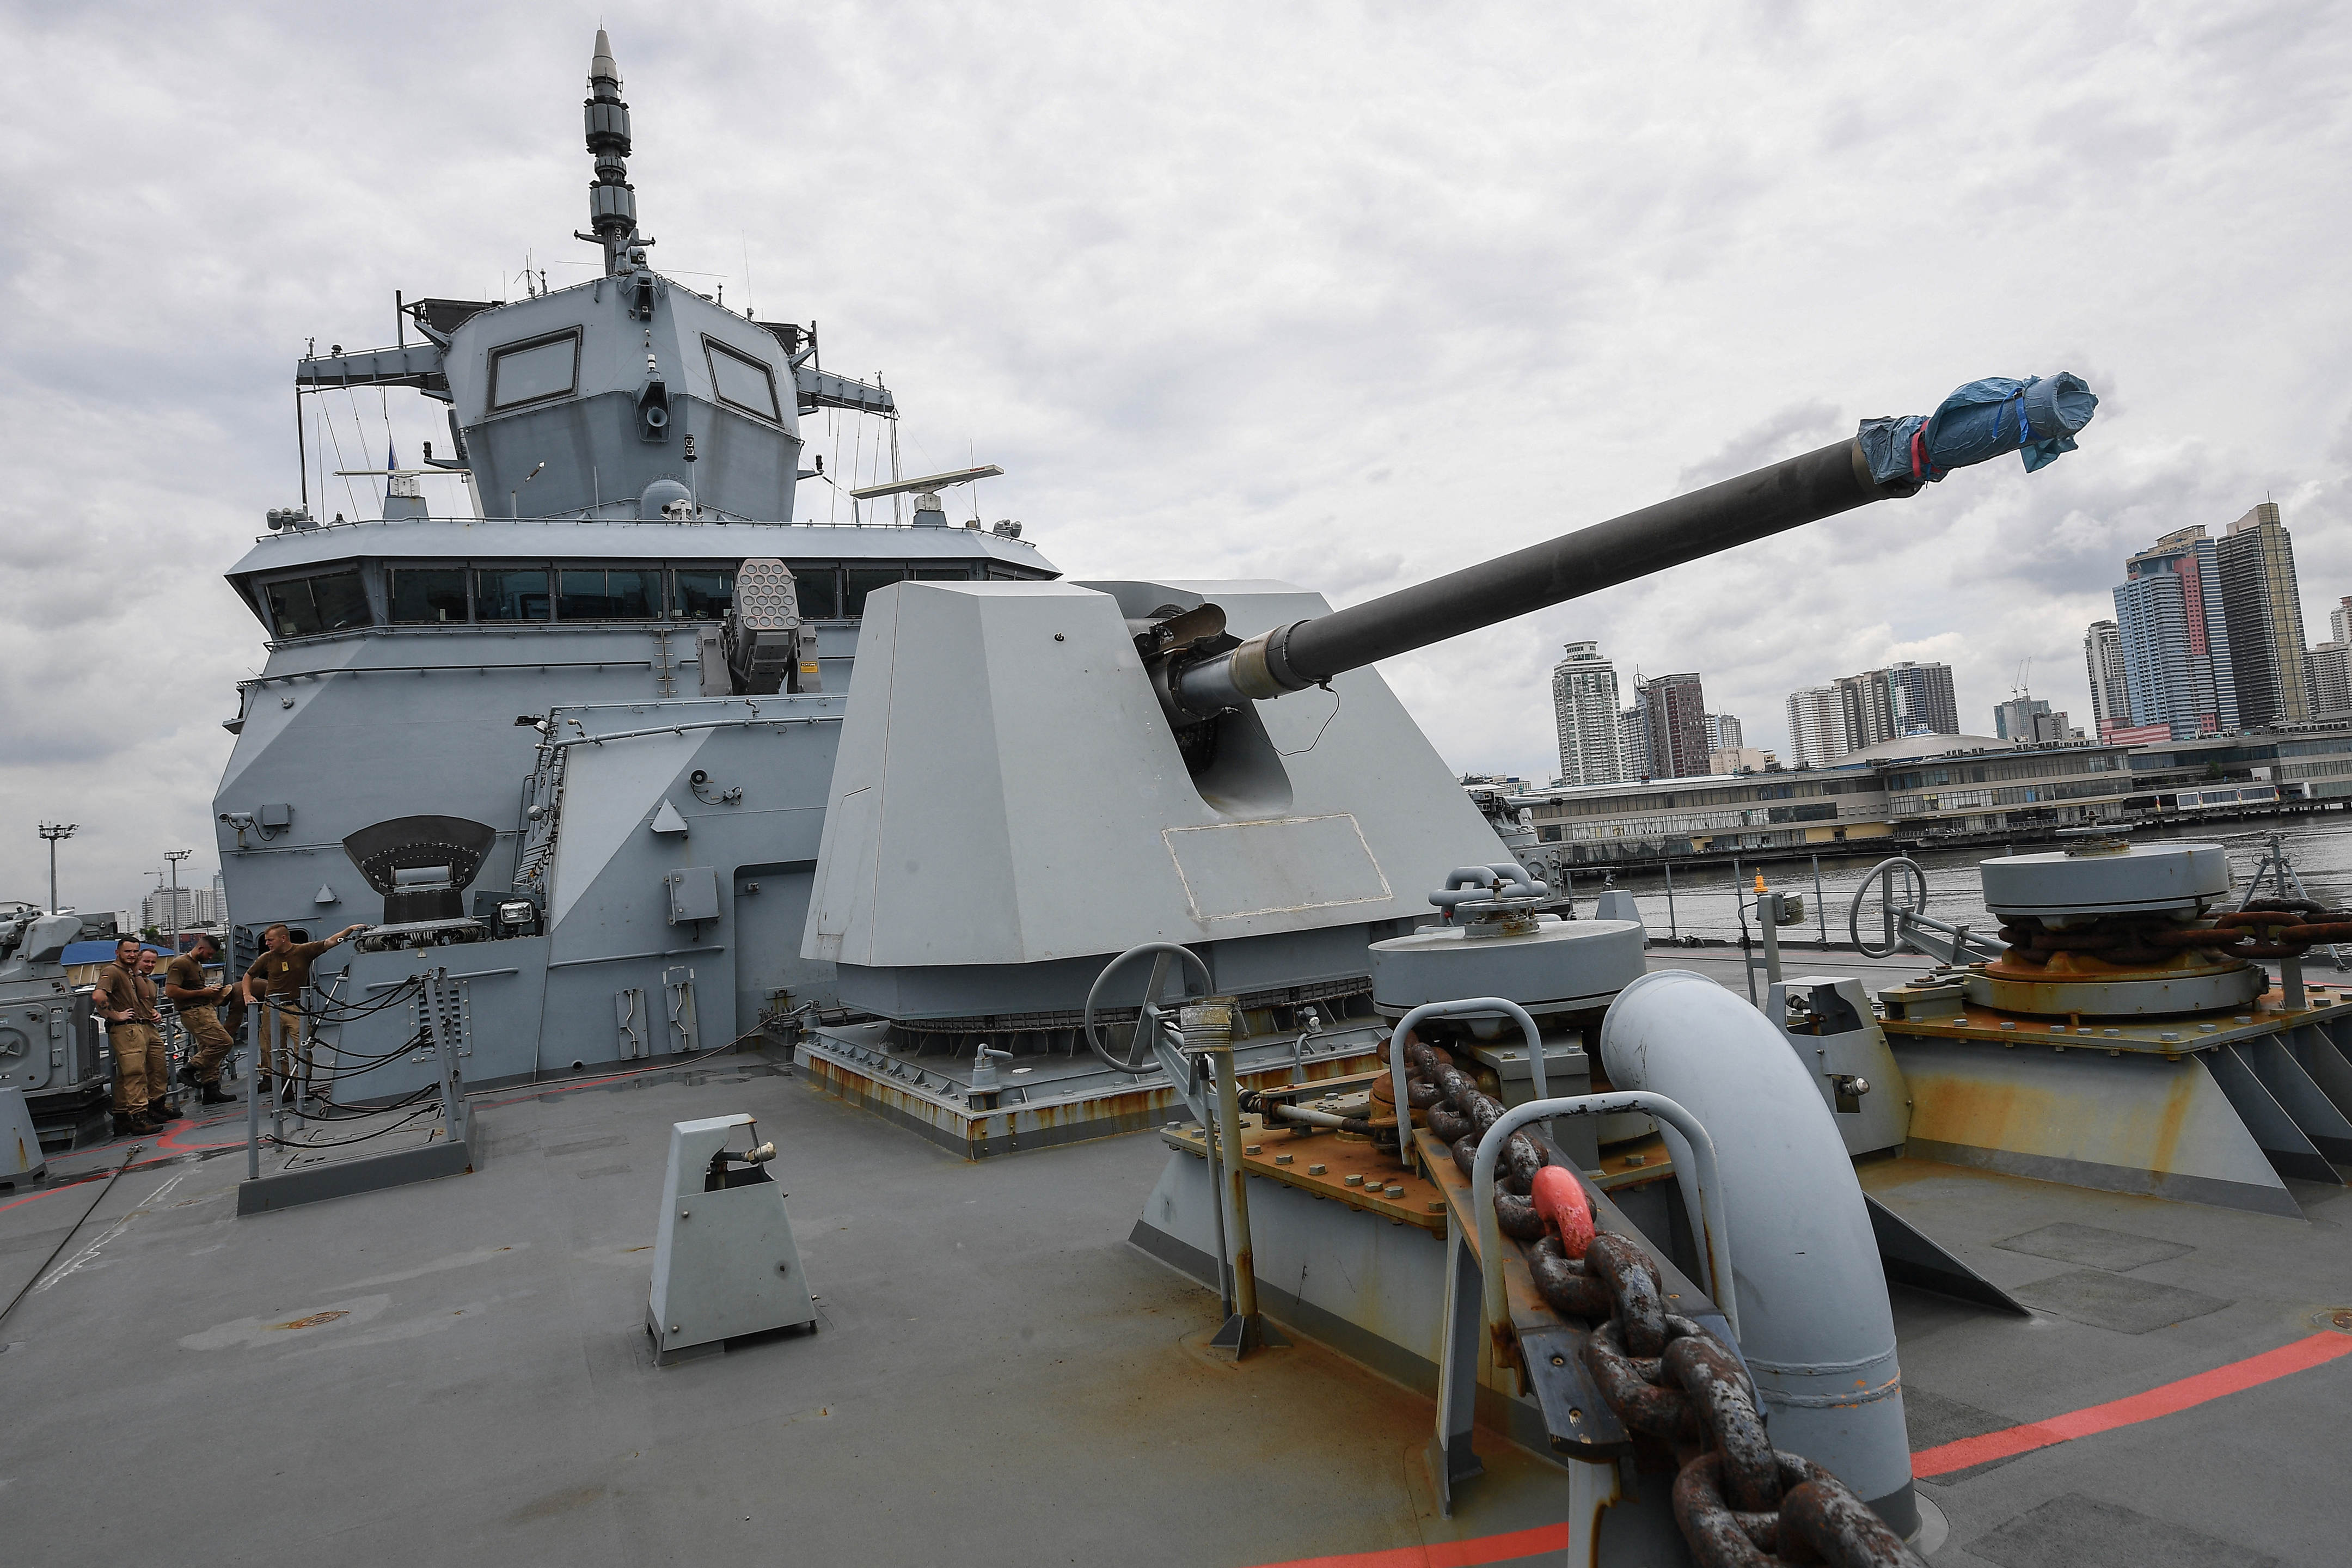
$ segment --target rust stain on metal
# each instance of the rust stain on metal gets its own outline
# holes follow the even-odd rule
[[[1259,1153],[1244,1154],[1242,1163],[1246,1175],[1264,1177],[1355,1209],[1436,1234],[1444,1232],[1445,1215],[1440,1190],[1419,1171],[1406,1172],[1392,1152],[1366,1142],[1349,1142],[1328,1132],[1302,1133],[1281,1129],[1268,1133],[1256,1116],[1242,1117],[1243,1134],[1260,1136]],[[1197,1127],[1162,1130],[1162,1140],[1170,1146],[1205,1159],[1207,1140]],[[1279,1157],[1298,1152],[1303,1147],[1313,1153],[1309,1163],[1277,1164]],[[1360,1178],[1361,1185],[1348,1185],[1350,1177]]]
[[[270,1325],[273,1330],[285,1331],[314,1328],[349,1316],[348,1310],[333,1310],[318,1312],[302,1318]]]
[[[1927,1073],[1906,1065],[1906,1074],[1914,1101],[1910,1137],[1934,1142],[1975,1146],[2006,1147],[2010,1129],[2022,1119],[2046,1121],[2058,1106],[2059,1097],[2009,1082],[1990,1082],[1958,1075]]]
[[[2192,1106],[2197,1082],[2192,1070],[2175,1075],[2159,1114],[2152,1168],[2158,1171],[2173,1170],[2179,1143]]]
[[[873,1074],[819,1051],[808,1051],[800,1058],[811,1085],[866,1110],[913,1127],[973,1161],[992,1156],[991,1143],[1002,1136],[1009,1152],[1125,1134],[1165,1123],[1182,1103],[1172,1085],[1065,1101],[1003,1103],[985,1109],[950,1103]],[[1365,1054],[1307,1065],[1306,1078],[1318,1083],[1342,1078]],[[1239,1076],[1241,1083],[1253,1088],[1282,1087],[1293,1082],[1287,1063]]]

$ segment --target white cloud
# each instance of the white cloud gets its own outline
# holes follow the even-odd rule
[[[636,123],[633,175],[658,261],[772,314],[821,321],[829,367],[882,373],[901,394],[909,460],[979,455],[1010,470],[983,495],[1072,575],[1283,575],[1349,602],[1627,510],[1991,374],[2077,369],[2106,400],[2080,452],[2029,480],[2013,463],[1392,662],[1390,675],[1451,762],[1549,776],[1548,671],[1562,640],[1591,635],[1626,666],[1702,671],[1710,700],[1778,744],[1786,691],[1895,656],[1949,658],[1973,729],[2030,657],[2035,689],[2087,720],[2078,643],[2129,549],[2183,523],[2224,524],[2267,491],[2285,505],[2315,624],[2347,578],[2346,295],[2333,284],[2346,195],[2351,22],[2331,7],[1985,7],[1867,15],[1792,4],[1675,11],[1208,6],[710,6],[610,18]],[[556,281],[584,276],[578,100],[595,16],[515,5],[43,7],[0,5],[13,113],[0,427],[7,458],[0,634],[0,894],[39,887],[38,816],[84,822],[60,860],[84,905],[129,903],[165,847],[205,845],[236,679],[258,660],[257,626],[219,581],[268,508],[294,499],[290,364],[303,345],[385,338],[393,290],[482,298],[534,256]],[[402,395],[330,410],[352,467],[440,436],[438,406]],[[368,510],[364,483],[333,482],[322,510]]]

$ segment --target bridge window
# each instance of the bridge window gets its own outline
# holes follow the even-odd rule
[[[365,592],[356,569],[278,582],[265,585],[273,636],[278,637],[302,637],[370,624],[371,617]]]
[[[394,567],[388,571],[391,622],[401,625],[465,622],[468,619],[467,574],[463,567]]]
[[[489,405],[495,411],[571,395],[576,387],[580,337],[575,329],[492,352]]]
[[[569,620],[651,619],[657,616],[661,601],[661,574],[658,568],[623,567],[615,568],[562,568],[559,573],[558,618]]]
[[[713,621],[723,619],[733,605],[735,568],[678,567],[672,571],[671,616],[683,620]]]
[[[703,339],[716,394],[721,403],[772,421],[781,419],[772,371],[767,365],[707,335]]]
[[[847,618],[862,618],[866,598],[870,592],[902,580],[906,574],[903,567],[893,565],[882,567],[854,567],[846,570],[846,602],[844,612]]]
[[[801,614],[805,620],[839,619],[841,613],[840,573],[838,568],[829,564],[793,565],[797,585]]]
[[[496,567],[477,569],[475,598],[477,619],[487,622],[543,621],[551,619],[550,574],[542,568]]]

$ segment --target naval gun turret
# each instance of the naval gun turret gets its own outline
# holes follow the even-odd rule
[[[1931,416],[1865,420],[1854,437],[1342,611],[1286,583],[1150,581],[895,584],[868,597],[802,952],[835,964],[841,1001],[890,1021],[893,1044],[948,1037],[1045,1042],[1076,1021],[1107,958],[1150,942],[1177,942],[1204,958],[1215,993],[1278,1019],[1312,1002],[1340,1019],[1370,1015],[1372,944],[1408,934],[1427,915],[1418,893],[1456,868],[1505,859],[1496,834],[1376,672],[1377,661],[1857,507],[1911,495],[1961,464],[2021,449],[2031,468],[2070,446],[2096,402],[2078,379],[1973,382]]]
[[[73,984],[64,962],[67,947],[82,935],[86,921],[72,910],[48,911],[22,905],[0,910],[0,1089],[21,1089],[43,1146],[53,1149],[76,1147],[106,1135],[110,1078],[101,1029],[90,1005],[89,987]]]

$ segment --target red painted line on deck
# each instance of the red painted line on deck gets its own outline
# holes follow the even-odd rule
[[[235,1114],[197,1122],[147,1139],[153,1147],[164,1152],[156,1158],[139,1161],[124,1168],[127,1173],[162,1165],[200,1152],[244,1146],[245,1140],[241,1137],[227,1142],[184,1144],[174,1142],[180,1137],[241,1118]],[[113,1166],[101,1164],[90,1170],[51,1177],[47,1186],[0,1205],[0,1213],[115,1174]],[[68,1157],[79,1157],[121,1148],[135,1140],[125,1137],[72,1151]]]
[[[2136,1394],[2046,1419],[1955,1441],[1913,1454],[1914,1477],[1929,1478],[2168,1415],[2351,1354],[2352,1336],[2323,1331],[2279,1348]]]
[[[1566,1551],[1569,1544],[1568,1525],[1561,1523],[1463,1541],[1317,1557],[1261,1565],[1257,1568],[1476,1568],[1480,1565]]]

